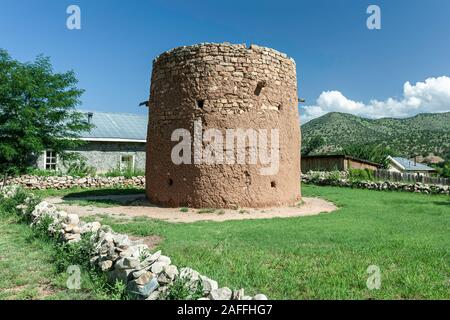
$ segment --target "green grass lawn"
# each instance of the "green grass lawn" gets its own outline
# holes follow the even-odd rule
[[[56,250],[55,243],[37,236],[28,225],[20,222],[17,217],[4,212],[0,212],[0,300],[11,299],[47,299],[51,300],[108,299],[112,297],[98,283],[93,281],[86,271],[81,267],[81,288],[77,290],[73,289],[68,289],[66,284],[69,274],[61,259],[60,252]],[[64,270],[58,270],[62,265]]]
[[[398,192],[388,192],[332,187],[306,186],[302,188],[304,197],[319,196],[334,202],[341,208],[333,213],[307,217],[233,221],[223,222],[200,222],[189,224],[175,224],[141,218],[126,222],[103,217],[103,222],[111,225],[116,231],[141,236],[156,234],[164,238],[159,247],[177,266],[189,266],[219,281],[219,285],[245,289],[250,293],[263,293],[274,299],[411,299],[450,298],[450,198],[446,196],[435,196]],[[377,265],[381,271],[381,290],[369,290],[366,286],[368,265]]]

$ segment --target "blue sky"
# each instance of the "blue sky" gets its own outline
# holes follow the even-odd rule
[[[50,56],[56,71],[74,70],[79,80],[79,86],[85,90],[82,108],[103,111],[145,113],[146,109],[136,105],[148,97],[152,59],[160,53],[176,46],[207,42],[252,43],[272,47],[296,59],[299,85],[299,95],[308,101],[300,108],[306,120],[329,111],[345,111],[370,117],[393,116],[406,116],[420,112],[446,111],[450,103],[450,18],[450,0],[412,1],[315,0],[307,1],[204,1],[140,1],[88,0],[84,1],[46,0],[40,1],[0,0],[0,47],[8,50],[14,58],[24,61],[31,60],[40,53]],[[66,25],[66,7],[76,3],[81,9],[82,30],[67,30]],[[381,30],[369,30],[366,26],[367,8],[371,3],[381,7]]]

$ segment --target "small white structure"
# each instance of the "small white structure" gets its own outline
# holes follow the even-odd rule
[[[430,174],[436,172],[435,169],[421,163],[415,162],[417,161],[399,157],[394,157],[388,156],[389,165],[387,170],[394,172],[405,173],[418,175],[425,176],[430,176]]]

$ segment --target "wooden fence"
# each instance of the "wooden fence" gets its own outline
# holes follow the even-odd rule
[[[418,182],[427,184],[446,185],[450,185],[450,178],[432,177],[413,174],[394,172],[387,170],[375,170],[374,175],[375,179],[379,180],[383,180],[399,182],[415,183]]]

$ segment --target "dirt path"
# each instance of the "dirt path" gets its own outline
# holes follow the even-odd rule
[[[143,194],[136,195],[119,195],[97,196],[74,198],[70,198],[70,200],[97,201],[105,200],[117,202],[117,205],[106,207],[101,207],[93,205],[78,205],[76,202],[71,204],[65,203],[65,199],[58,197],[47,198],[46,200],[56,205],[61,209],[69,213],[74,213],[80,216],[99,215],[106,215],[123,218],[131,218],[140,216],[172,222],[178,222],[185,223],[208,220],[213,221],[241,220],[246,219],[257,219],[281,217],[290,217],[316,215],[320,213],[325,213],[334,211],[338,208],[332,203],[319,198],[302,198],[303,203],[294,207],[279,207],[258,209],[250,208],[240,208],[239,210],[225,209],[218,209],[212,212],[199,213],[199,209],[190,209],[186,212],[181,212],[179,208],[164,208],[153,205],[146,200]]]

